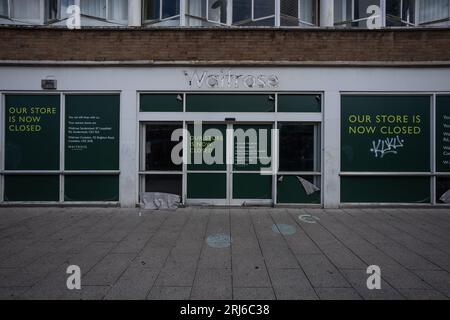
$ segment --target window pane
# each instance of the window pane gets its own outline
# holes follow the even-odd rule
[[[183,102],[182,95],[174,94],[141,94],[140,99],[140,111],[147,112],[183,112]]]
[[[6,175],[4,178],[4,183],[5,187],[4,192],[4,197],[5,201],[59,201],[59,175]]]
[[[404,0],[400,1],[396,0],[386,0],[386,22],[387,26],[401,26],[414,23],[415,1],[413,0]]]
[[[106,18],[106,1],[104,0],[81,0],[81,13],[89,16],[101,18]]]
[[[360,0],[354,2],[354,18],[355,20],[367,18],[373,15],[371,14],[373,13],[367,13],[368,8],[373,5],[380,7],[380,1],[378,0]],[[367,26],[368,20],[361,20],[363,21],[356,22],[355,25],[356,26],[363,28],[367,28]],[[382,18],[377,18],[380,19]]]
[[[5,16],[9,15],[8,14],[8,0],[0,0],[0,15]]]
[[[419,3],[419,23],[423,23],[435,21],[448,18],[449,16],[449,0],[421,0]]]
[[[225,0],[209,0],[208,13],[208,20],[210,21],[219,22],[225,24],[227,21],[227,1]]]
[[[285,175],[278,175],[277,178],[277,202],[280,203],[321,203],[320,180],[320,176],[307,176]],[[308,184],[313,184],[316,188],[315,188]]]
[[[145,175],[145,192],[156,192],[173,194],[177,195],[181,197],[182,195],[182,174],[154,174],[152,175]]]
[[[353,20],[352,13],[352,0],[335,0],[334,3],[334,20],[335,24],[341,25],[345,25],[346,24],[341,24],[342,22],[349,21]]]
[[[108,19],[112,20],[121,21],[127,21],[128,19],[128,0],[109,0],[108,9]]]
[[[307,95],[285,94],[278,94],[278,112],[321,112],[321,95]]]
[[[58,170],[60,167],[60,95],[5,95],[5,170]]]
[[[74,5],[75,1],[76,0],[61,0],[61,17],[63,18],[67,18],[68,16],[67,12],[67,8],[72,5]]]
[[[450,203],[450,177],[437,177],[436,182],[436,199],[437,203]]]
[[[300,0],[300,20],[301,22],[305,22],[311,24],[316,24],[316,0]]]
[[[272,199],[272,177],[269,175],[262,175],[259,173],[234,173],[232,178],[233,190],[233,199]]]
[[[236,0],[234,1],[233,2],[233,24],[238,23],[239,23],[251,20],[251,5],[252,1],[250,0]]]
[[[112,94],[110,95],[80,95],[65,95],[65,116],[65,170],[119,170],[120,128],[120,96]]]
[[[225,199],[227,195],[227,177],[226,173],[187,173],[187,197],[190,199]]]
[[[160,17],[160,0],[144,0],[144,11],[143,9],[144,20],[158,20]]]
[[[192,16],[199,17],[206,19],[206,4],[207,0],[188,0],[187,3],[187,9],[186,7],[187,14]]]
[[[163,19],[178,15],[179,13],[179,1],[181,0],[162,0],[162,19]]]
[[[171,141],[171,137],[173,132],[178,129],[182,129],[182,123],[177,124],[147,124],[146,127],[145,162],[145,170],[162,170],[166,171],[175,170],[182,170],[182,164],[177,165],[173,163],[171,156],[172,150],[180,141]]]
[[[315,171],[315,163],[318,164],[320,160],[315,158],[315,156],[319,158],[319,154],[315,149],[317,148],[316,143],[318,137],[315,138],[315,124],[284,123],[279,123],[279,171]]]
[[[58,0],[46,0],[45,3],[45,20],[47,21],[51,21],[57,19],[58,7]]]
[[[88,175],[66,175],[64,179],[64,201],[105,201],[114,202],[119,201],[119,177],[115,176],[101,175],[102,176]]]
[[[402,13],[402,20],[406,22],[413,23],[415,23],[415,4],[416,6],[415,0],[403,0]]]
[[[298,0],[281,0],[280,5],[280,15],[281,24],[283,25],[294,26],[298,25],[298,10],[299,12],[298,4]]]
[[[269,15],[274,15],[275,11],[275,1],[273,0],[260,0],[254,2],[254,19],[258,19],[264,17],[271,16]]]
[[[17,19],[32,20],[39,20],[40,18],[40,0],[16,0],[12,1],[12,17]]]
[[[430,195],[430,177],[378,177],[374,176],[370,177],[352,177],[346,176],[341,178],[341,202],[346,203],[429,203],[431,198]]]
[[[186,111],[193,112],[274,112],[275,108],[275,100],[273,96],[268,94],[213,94],[188,94],[186,98]]]

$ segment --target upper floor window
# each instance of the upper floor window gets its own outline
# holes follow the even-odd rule
[[[450,10],[449,5],[450,0],[418,0],[419,19],[419,24],[427,24],[436,22],[449,21]]]
[[[222,25],[227,25],[227,18],[228,4],[227,0],[187,0],[186,5],[186,21],[187,25],[192,26],[204,26],[221,24]]]
[[[146,23],[161,25],[179,25],[180,11],[180,0],[143,0],[143,22]]]
[[[416,0],[386,0],[386,26],[414,26],[416,22],[415,16],[416,8]]]
[[[317,14],[318,6],[317,0],[280,0],[280,24],[283,26],[314,26],[318,24]]]
[[[114,22],[122,23],[126,23],[128,16],[128,0],[81,0],[80,7],[81,5],[81,14],[92,17],[103,19]]]
[[[232,8],[233,8],[233,25],[250,26],[275,26],[275,0],[234,0]]]
[[[8,0],[0,0],[0,16],[7,17],[9,16],[9,11]]]
[[[372,16],[372,11],[368,11],[369,7],[374,5],[380,8],[381,6],[381,0],[334,0],[334,20],[336,26],[344,26],[348,27],[351,26],[355,27],[366,28],[369,17]]]

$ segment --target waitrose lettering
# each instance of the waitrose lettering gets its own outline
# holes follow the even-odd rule
[[[230,70],[228,71],[213,72],[207,71],[196,71],[192,72],[184,71],[184,74],[190,87],[220,89],[233,89],[246,88],[251,89],[278,88],[279,84],[279,80],[277,76],[273,74],[268,75],[262,74],[235,74]]]

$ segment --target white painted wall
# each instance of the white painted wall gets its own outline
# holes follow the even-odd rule
[[[193,72],[230,70],[238,74],[275,74],[280,80],[278,91],[324,92],[324,145],[324,166],[322,170],[324,177],[324,206],[330,208],[338,206],[340,197],[339,188],[340,152],[340,92],[450,92],[450,68],[388,68],[374,67],[368,68],[334,67],[225,68],[155,67],[71,67],[67,66],[43,67],[28,67],[2,66],[0,70],[0,92],[11,91],[41,91],[41,80],[52,75],[58,82],[58,91],[121,91],[121,97],[120,200],[123,207],[133,207],[137,201],[138,184],[137,177],[138,136],[137,91],[209,91],[213,92],[224,91],[266,91],[262,89],[217,89],[190,87],[187,82],[183,71]]]

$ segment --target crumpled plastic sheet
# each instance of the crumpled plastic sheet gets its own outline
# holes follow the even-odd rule
[[[146,192],[140,194],[141,200],[141,206],[143,209],[154,210],[175,210],[181,205],[181,200],[180,196],[173,194],[166,193],[150,192]]]

